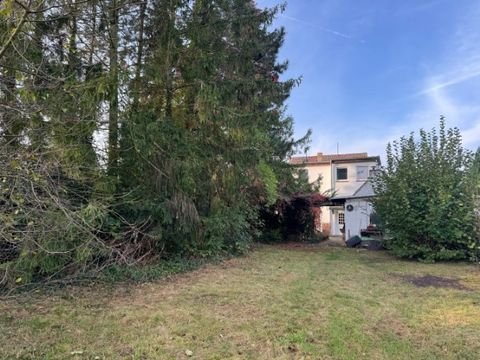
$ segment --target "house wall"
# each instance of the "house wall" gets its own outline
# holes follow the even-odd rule
[[[319,164],[306,166],[305,169],[307,170],[309,182],[311,183],[319,179],[319,175],[321,178],[320,193],[324,193],[332,189],[331,170],[331,165],[328,163],[324,164]]]
[[[360,236],[360,231],[366,228],[370,223],[370,215],[373,211],[373,207],[369,201],[365,199],[347,199],[345,205],[345,240],[357,235]],[[350,211],[347,210],[348,205],[352,205],[354,210]]]
[[[325,234],[330,234],[331,213],[330,207],[326,206],[322,206],[324,207],[321,207],[322,216],[321,217],[321,224],[322,232],[327,233]]]
[[[321,176],[320,193],[326,193],[332,189],[332,180],[331,163],[326,163],[324,164],[317,164],[313,165],[305,166],[305,168],[308,174],[308,178],[311,183],[317,180]],[[315,226],[317,231],[321,231],[325,234],[330,234],[331,211],[329,206],[323,206],[318,209],[320,210],[318,214],[316,214],[317,217]]]
[[[348,163],[344,164],[340,163],[333,163],[332,168],[333,176],[331,181],[333,182],[332,188],[333,188],[335,192],[335,196],[347,196],[352,195],[364,184],[366,179],[357,179],[357,166],[366,166],[370,169],[377,165],[376,162],[355,162],[353,163]],[[346,168],[348,176],[347,180],[337,180],[336,177],[337,172],[337,168]]]
[[[321,175],[321,179],[320,193],[330,192],[334,196],[348,196],[352,195],[365,183],[365,179],[357,179],[357,166],[367,166],[369,171],[378,164],[374,161],[354,161],[350,163],[328,163],[307,165],[303,168],[307,170],[309,182],[315,182]],[[345,234],[346,238],[356,235],[360,235],[360,229],[366,228],[369,223],[369,218],[371,211],[371,206],[369,209],[364,200],[353,200],[362,202],[353,207],[356,209],[359,205],[363,210],[354,210],[353,214],[345,210],[345,224],[346,222]],[[316,230],[320,227],[322,232],[326,234],[331,234],[334,218],[331,207],[326,206],[320,208],[317,221]],[[336,181],[336,168],[346,168],[348,175],[347,180]],[[348,230],[354,235],[348,236]],[[346,226],[350,223],[349,230]]]

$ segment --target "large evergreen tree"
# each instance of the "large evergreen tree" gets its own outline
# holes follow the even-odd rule
[[[307,141],[307,137],[297,141],[293,139],[292,120],[284,115],[284,104],[297,80],[280,80],[288,64],[278,62],[278,53],[284,38],[284,29],[272,29],[272,20],[283,8],[259,9],[254,1],[234,0],[105,0],[73,1],[34,0],[26,2],[7,0],[2,3],[0,14],[0,106],[2,110],[0,121],[0,220],[5,224],[0,231],[2,241],[16,254],[8,264],[7,279],[58,276],[105,266],[112,262],[130,263],[142,259],[181,254],[203,256],[225,251],[244,251],[261,227],[257,219],[259,208],[272,202],[295,181],[292,170],[284,160]]]

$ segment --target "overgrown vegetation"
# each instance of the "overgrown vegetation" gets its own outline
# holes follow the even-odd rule
[[[260,239],[263,243],[277,243],[289,241],[298,242],[318,242],[326,238],[325,234],[315,232],[315,223],[316,211],[320,211],[320,206],[329,198],[319,193],[304,193],[300,192],[292,195],[287,198],[279,199],[275,203],[268,207],[264,207],[261,212],[261,218],[264,224],[264,230]]]
[[[404,257],[417,258],[429,261],[442,260],[459,260],[463,259],[478,260],[480,246],[478,228],[478,201],[480,177],[479,167],[480,163],[480,150],[475,154],[463,148],[458,128],[447,128],[442,117],[438,132],[434,129],[429,132],[421,130],[418,139],[412,134],[388,145],[387,150],[387,163],[375,180],[375,188],[378,196],[374,201],[375,208],[391,238],[387,243],[396,255]]]
[[[284,37],[284,29],[271,29],[272,20],[284,8],[258,9],[254,1],[236,0],[90,0],[86,1],[28,0],[5,0],[0,3],[0,239],[0,287],[100,271],[108,267],[153,264],[171,257],[208,257],[222,252],[239,253],[246,251],[261,229],[258,210],[297,188],[301,180],[284,161],[309,139],[293,140],[292,119],[284,114],[284,103],[298,80],[279,80],[288,63],[278,63],[277,56]]]

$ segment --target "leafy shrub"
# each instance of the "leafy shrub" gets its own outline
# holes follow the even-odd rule
[[[256,216],[251,212],[244,209],[232,207],[223,207],[210,217],[203,219],[204,229],[204,240],[198,252],[204,256],[211,256],[223,252],[242,254],[246,252],[250,247],[255,237],[259,235],[255,228],[255,224]]]
[[[388,145],[387,150],[387,164],[376,178],[374,184],[378,197],[373,201],[375,209],[391,237],[388,245],[395,254],[402,257],[416,258],[428,261],[443,260],[458,260],[471,258],[475,247],[474,230],[474,212],[471,169],[472,165],[472,153],[462,148],[461,137],[458,129],[445,129],[445,124],[442,118],[438,135],[435,129],[428,133],[421,129],[419,141],[412,134]]]
[[[312,205],[309,197],[295,196],[288,204],[285,209],[284,222],[284,230],[287,236],[291,239],[295,239],[298,241],[302,241],[311,238],[314,233],[314,216],[312,210]]]
[[[270,244],[279,243],[283,241],[284,241],[283,229],[279,228],[270,229],[272,228],[267,228],[262,231],[262,234],[259,239],[262,243]]]
[[[475,154],[469,177],[471,185],[472,192],[474,197],[474,214],[475,236],[474,234],[475,241],[475,245],[473,250],[472,259],[478,263],[480,260],[480,147]]]
[[[287,198],[277,200],[276,204],[263,208],[260,214],[263,222],[263,233],[259,240],[266,243],[276,243],[284,241],[311,241],[318,242],[324,239],[325,235],[321,233],[316,233],[314,227],[314,220],[315,216],[314,211],[315,207],[320,203],[326,200],[326,197],[317,193],[312,193],[300,193],[294,194]]]
[[[322,231],[314,233],[313,233],[308,240],[308,242],[317,243],[318,243],[324,240],[328,239],[329,235],[327,234]]]

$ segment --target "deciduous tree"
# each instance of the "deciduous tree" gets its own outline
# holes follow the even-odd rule
[[[374,201],[376,211],[382,220],[389,237],[388,244],[395,254],[404,257],[417,258],[431,261],[440,260],[468,259],[475,255],[476,241],[474,231],[474,199],[472,185],[473,156],[471,152],[463,148],[460,133],[457,128],[446,128],[444,119],[442,118],[438,131],[434,129],[429,132],[421,130],[417,139],[413,134],[387,145],[387,163],[374,182],[377,195]]]

